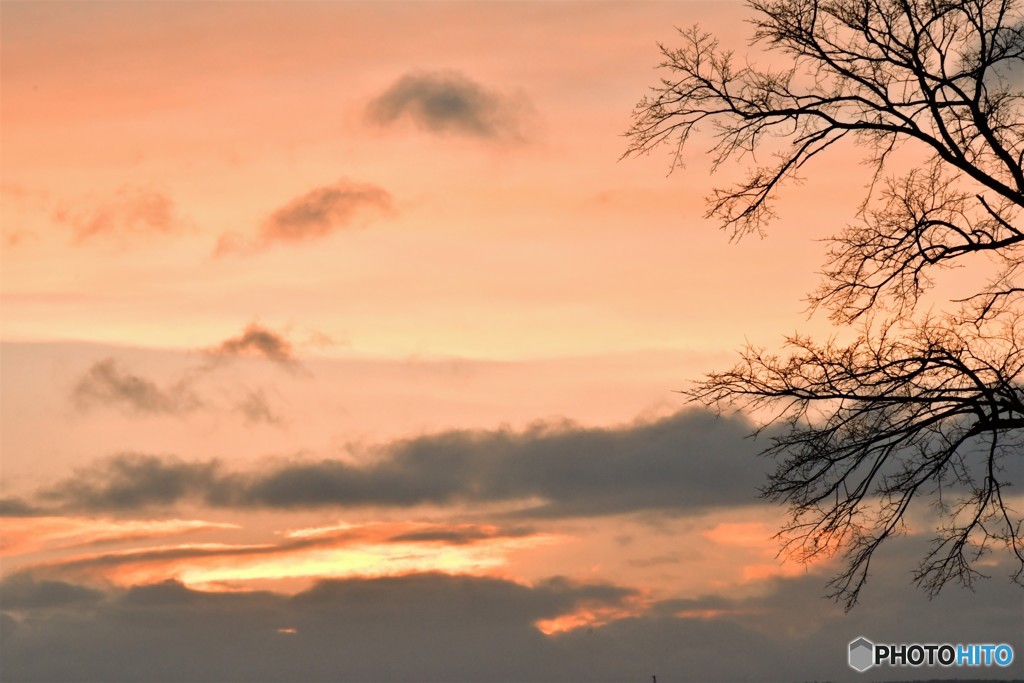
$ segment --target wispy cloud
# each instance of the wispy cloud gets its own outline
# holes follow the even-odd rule
[[[395,575],[428,571],[441,571],[449,573],[483,573],[506,564],[506,556],[513,550],[552,542],[556,537],[520,527],[507,529],[492,525],[403,523],[345,524],[294,531],[265,544],[195,543],[116,550],[67,557],[35,564],[23,570],[37,576],[62,579],[90,580],[98,583],[126,585],[175,578],[195,587],[228,585],[238,588],[260,582],[285,580],[307,585],[320,578]],[[28,520],[23,526],[38,524],[37,520]]]
[[[524,136],[524,117],[529,107],[524,97],[507,96],[491,90],[457,72],[446,71],[442,72],[418,72],[404,75],[367,105],[367,116],[371,122],[381,126],[389,126],[403,119],[409,120],[422,129],[435,134],[454,134],[494,140],[521,140]]]
[[[0,554],[6,557],[42,551],[162,538],[190,533],[238,528],[234,525],[196,520],[164,519],[157,520],[113,519],[88,517],[22,517],[15,515],[3,519],[4,534],[0,542]]]
[[[248,236],[235,233],[225,233],[219,240],[215,253],[219,255],[234,252],[242,252],[262,249],[278,243],[299,243],[323,238],[342,229],[353,227],[359,219],[367,216],[392,214],[395,210],[392,195],[376,185],[342,180],[333,184],[319,187],[293,199],[272,212],[263,223],[255,236]]]
[[[208,362],[189,367],[172,383],[162,386],[151,379],[127,370],[114,357],[107,357],[95,363],[80,377],[71,390],[71,401],[81,411],[102,407],[119,408],[136,415],[182,415],[210,406],[198,394],[204,381],[225,361],[236,358],[251,358],[264,359],[290,370],[301,367],[292,344],[286,336],[258,323],[247,324],[242,332],[202,351]],[[235,401],[231,409],[242,416],[248,424],[272,424],[281,422],[262,388],[243,388],[241,398]],[[9,500],[7,506],[14,505],[17,501]]]
[[[49,192],[40,188],[4,180],[0,184],[0,198],[3,202],[4,212],[4,219],[0,228],[0,243],[7,249],[16,248],[34,241],[39,237],[39,234],[26,226],[32,222],[26,219],[28,212],[48,213],[52,211],[52,200]]]
[[[262,389],[246,390],[244,398],[237,402],[235,406],[236,411],[242,415],[246,423],[251,425],[258,424],[281,424],[281,418],[275,413]]]
[[[198,408],[203,404],[191,388],[189,379],[184,378],[166,388],[162,388],[150,380],[123,370],[114,358],[109,357],[94,364],[76,384],[72,391],[72,400],[82,411],[97,406],[112,406],[143,414],[183,414]]]
[[[590,429],[568,424],[541,424],[525,431],[451,431],[379,446],[371,463],[359,466],[346,460],[292,461],[249,472],[229,471],[218,461],[194,462],[142,454],[121,455],[98,463],[40,491],[34,502],[66,510],[121,510],[193,502],[215,507],[301,509],[377,506],[455,505],[473,502],[504,502],[520,510],[518,514],[536,517],[563,517],[616,514],[645,510],[692,511],[728,505],[755,503],[768,463],[755,457],[758,446],[746,438],[753,425],[741,417],[718,417],[702,410],[691,410],[658,421],[608,429]]]
[[[70,226],[76,242],[85,242],[104,237],[124,239],[150,234],[168,234],[181,231],[189,226],[189,221],[178,212],[173,201],[165,194],[150,188],[125,186],[107,200],[92,207],[70,207],[65,205],[54,211],[54,219]]]
[[[536,533],[534,529],[525,527],[517,527],[509,529],[505,529],[491,525],[480,525],[464,524],[447,526],[435,525],[418,525],[413,528],[389,537],[389,542],[400,543],[412,542],[419,543],[435,543],[451,545],[465,545],[498,538],[508,538],[525,537]]]

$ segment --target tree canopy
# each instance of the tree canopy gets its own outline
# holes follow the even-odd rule
[[[830,584],[832,596],[853,607],[868,577],[872,556],[885,540],[905,530],[912,502],[926,502],[934,508],[934,541],[915,572],[915,580],[932,595],[952,580],[970,586],[980,574],[978,560],[992,550],[1007,551],[1014,562],[1013,581],[1024,580],[1023,496],[1011,487],[1024,462],[1024,234],[1020,220],[1024,197],[1024,21],[1019,0],[752,0],[754,42],[784,58],[786,68],[762,68],[739,59],[699,27],[680,31],[680,47],[661,46],[663,79],[636,107],[626,156],[668,146],[675,169],[692,143],[707,139],[715,168],[729,161],[747,164],[750,172],[737,184],[712,191],[708,212],[736,236],[762,231],[775,216],[772,208],[779,190],[818,160],[853,142],[872,172],[860,210],[833,231],[820,285],[809,297],[809,306],[855,334],[851,343],[792,335],[782,355],[748,345],[734,369],[710,374],[688,391],[692,398],[723,409],[736,406],[770,411],[766,425],[778,427],[766,452],[779,462],[762,493],[788,505],[792,517],[781,533],[785,551],[803,560],[840,552],[846,563]],[[941,271],[963,265],[987,274],[984,284],[937,304],[931,294]]]

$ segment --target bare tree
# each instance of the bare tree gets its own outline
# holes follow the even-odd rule
[[[993,549],[1009,552],[1018,584],[1024,577],[1023,522],[1010,497],[1007,465],[1019,468],[1024,460],[1024,266],[1024,236],[1019,221],[1024,202],[1024,23],[1019,0],[752,0],[754,41],[785,57],[785,69],[760,68],[742,62],[699,28],[680,31],[681,48],[662,47],[664,78],[636,108],[627,156],[669,146],[674,169],[701,126],[711,133],[710,151],[715,168],[732,159],[753,166],[744,181],[711,194],[708,212],[737,237],[762,230],[771,218],[776,191],[812,161],[852,141],[874,172],[859,212],[833,235],[821,285],[809,298],[812,310],[826,310],[835,324],[855,330],[853,343],[823,342],[793,335],[783,356],[748,346],[734,369],[709,375],[689,392],[692,398],[714,406],[770,409],[767,425],[778,427],[767,451],[779,464],[762,492],[770,499],[787,503],[792,517],[780,534],[785,552],[803,560],[840,552],[846,562],[830,584],[830,594],[852,608],[867,579],[874,551],[887,539],[906,530],[907,514],[914,500],[934,506],[937,520],[933,545],[916,570],[915,581],[933,595],[951,580],[970,586],[980,574],[978,559]],[[940,305],[926,298],[942,269],[968,264],[991,275],[984,285]],[[774,161],[761,166],[754,155],[768,151]],[[894,171],[910,157],[917,161],[908,172]]]

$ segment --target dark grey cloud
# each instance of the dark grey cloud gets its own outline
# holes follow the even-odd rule
[[[586,605],[615,605],[633,594],[629,589],[556,580],[530,587],[502,580],[429,574],[392,578],[325,581],[293,597],[267,593],[221,594],[194,592],[174,582],[137,587],[81,609],[23,614],[0,659],[0,674],[5,681],[164,681],[200,683],[204,681],[440,681],[509,680],[507,670],[522,670],[528,661],[519,657],[545,649],[545,638],[531,623]]]
[[[129,510],[155,506],[172,505],[188,497],[196,490],[210,487],[218,481],[219,467],[218,463],[187,463],[172,457],[162,457],[131,454],[124,454],[105,461],[102,466],[81,471],[40,493],[39,502],[44,503],[57,501],[73,509],[82,511],[105,510]]]
[[[108,357],[94,364],[76,384],[72,391],[72,400],[81,409],[88,409],[97,406],[113,406],[144,414],[182,414],[199,408],[202,404],[191,388],[188,379],[183,379],[166,388],[162,388],[150,380],[123,370],[114,358]]]
[[[453,431],[396,442],[379,448],[370,463],[361,466],[342,459],[290,461],[247,472],[230,471],[219,461],[196,462],[142,454],[121,455],[94,464],[39,492],[36,501],[66,511],[111,511],[194,502],[216,507],[299,509],[491,502],[543,501],[519,512],[531,517],[560,517],[615,514],[647,510],[686,512],[754,502],[770,463],[757,457],[758,444],[747,438],[753,424],[741,417],[719,417],[697,408],[655,421],[608,429],[586,428],[570,424],[540,424],[527,430]]]
[[[46,514],[45,510],[18,497],[2,497],[0,500],[0,517],[28,517]]]
[[[172,200],[165,194],[149,188],[139,187],[123,187],[107,201],[90,208],[70,208],[66,206],[56,209],[54,219],[70,226],[76,241],[84,242],[103,237],[127,238],[149,234],[167,234],[182,231],[190,223],[178,213]]]
[[[543,636],[536,622],[584,609],[623,608],[639,595],[628,587],[555,578],[530,586],[493,578],[423,574],[384,578],[323,581],[294,597],[267,592],[209,593],[193,591],[173,581],[111,592],[96,600],[93,589],[34,587],[25,579],[17,590],[33,596],[62,592],[85,599],[29,601],[3,605],[4,656],[0,660],[0,679],[23,681],[189,682],[272,681],[648,681],[656,674],[659,681],[841,681],[976,678],[1021,679],[1020,589],[1004,582],[982,582],[976,591],[948,591],[932,600],[904,589],[902,578],[888,566],[879,573],[874,592],[851,615],[819,597],[817,576],[775,580],[759,595],[745,597],[712,595],[658,602],[632,616],[554,636]],[[1019,653],[1008,669],[875,669],[864,676],[846,666],[846,643],[861,635],[878,642],[1007,642]]]
[[[29,610],[62,607],[99,602],[105,595],[99,590],[62,581],[52,580],[36,580],[29,575],[23,574],[9,577],[0,582],[0,603],[4,610]]]
[[[384,92],[369,103],[367,113],[369,120],[381,126],[388,126],[401,119],[408,119],[424,130],[438,134],[456,134],[489,139],[523,139],[523,118],[528,107],[524,99],[499,94],[456,72],[418,72],[402,76]]]
[[[248,324],[240,335],[227,339],[207,352],[214,357],[261,357],[276,363],[284,365],[291,365],[297,362],[291,342],[283,335],[255,322]]]
[[[450,545],[467,545],[481,541],[502,538],[520,538],[535,534],[536,529],[525,527],[506,529],[495,527],[484,527],[473,525],[462,525],[457,527],[443,527],[412,531],[396,535],[389,538],[389,542],[398,543],[408,542],[421,543],[442,543]]]

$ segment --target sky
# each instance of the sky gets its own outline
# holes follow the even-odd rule
[[[1011,668],[968,672],[992,678],[1024,677],[1023,599],[998,553],[982,560],[990,577],[968,591],[952,586],[930,601],[910,577],[930,537],[928,510],[911,511],[907,533],[880,551],[860,604],[849,613],[824,596],[836,559],[801,565],[778,555],[784,510],[757,497],[772,463],[757,456],[771,432],[752,440],[760,415],[709,412],[678,393],[706,372],[727,368],[746,341],[773,350],[794,330],[831,335],[828,321],[808,316],[804,296],[816,286],[827,235],[852,217],[869,176],[851,148],[783,194],[768,235],[735,241],[704,216],[706,196],[743,167],[712,170],[699,151],[671,174],[668,153],[624,158],[633,107],[658,78],[659,44],[672,45],[677,28],[699,24],[751,59],[771,59],[749,44],[751,9],[733,0],[450,2],[421,1],[4,2],[0,6],[2,180],[0,218],[0,672],[6,681],[649,681],[893,680],[963,677],[963,670],[934,668],[856,673],[846,665],[846,644],[861,635],[877,642],[1010,643],[1019,655]]]

